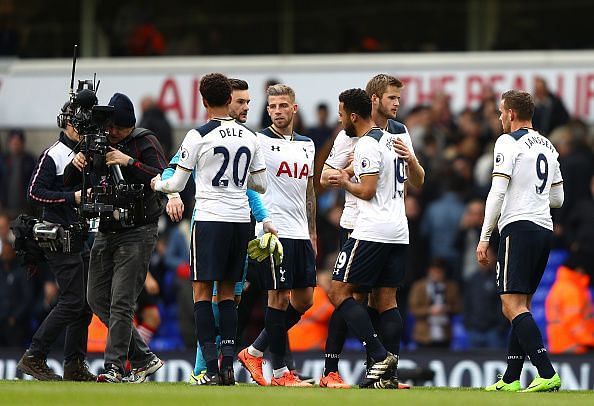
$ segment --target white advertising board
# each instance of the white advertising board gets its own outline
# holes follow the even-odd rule
[[[368,79],[378,73],[388,73],[399,77],[407,85],[402,95],[403,111],[420,103],[429,103],[436,92],[445,92],[450,98],[453,111],[458,112],[466,107],[477,107],[483,85],[490,84],[498,94],[513,87],[531,91],[535,76],[545,77],[553,92],[561,96],[572,116],[594,121],[594,52],[581,52],[485,53],[429,54],[342,55],[275,57],[146,58],[134,59],[83,59],[78,62],[76,79],[90,79],[95,72],[101,81],[98,93],[100,103],[105,105],[115,91],[127,94],[136,104],[137,118],[141,115],[139,109],[142,96],[151,95],[157,98],[167,111],[168,117],[176,128],[191,128],[205,121],[205,112],[199,93],[199,78],[206,73],[217,71],[246,80],[250,85],[252,101],[249,125],[257,127],[264,107],[264,85],[267,79],[274,78],[295,88],[302,116],[306,125],[314,125],[316,104],[326,102],[334,115],[337,111],[337,96],[343,90],[353,87],[364,87]],[[40,60],[22,61],[16,60],[5,65],[0,74],[0,127],[54,128],[56,112],[66,100],[70,79],[71,60]]]

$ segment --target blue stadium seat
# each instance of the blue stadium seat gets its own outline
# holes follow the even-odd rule
[[[467,334],[463,324],[463,319],[461,315],[456,315],[452,317],[451,323],[452,331],[451,349],[455,351],[463,351],[469,349],[469,343]]]
[[[164,306],[161,302],[159,305],[159,310],[161,317],[161,324],[156,334],[151,341],[151,349],[155,351],[169,351],[182,350],[185,348],[183,342],[179,329],[177,319],[177,307],[176,303]]]

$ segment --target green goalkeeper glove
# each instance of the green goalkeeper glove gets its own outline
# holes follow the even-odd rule
[[[248,243],[248,253],[249,257],[258,261],[261,262],[270,257],[274,262],[277,265],[281,263],[283,258],[283,248],[281,243],[277,237],[270,233],[266,233],[259,238],[252,240]]]
[[[278,238],[274,235],[271,235],[269,246],[269,255],[271,255],[275,265],[280,265],[282,262],[284,253],[282,244]]]

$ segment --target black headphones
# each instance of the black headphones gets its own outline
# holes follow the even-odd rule
[[[57,116],[57,124],[59,128],[66,129],[67,125],[70,121],[71,114],[70,107],[71,104],[68,100],[62,107],[60,112]]]

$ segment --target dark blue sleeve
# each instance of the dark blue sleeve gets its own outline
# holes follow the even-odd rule
[[[48,151],[45,151],[40,158],[33,172],[29,187],[28,194],[29,199],[40,204],[47,205],[55,205],[67,203],[71,204],[75,204],[75,192],[70,192],[56,191],[56,181],[57,179],[55,163],[53,159],[48,155]]]

